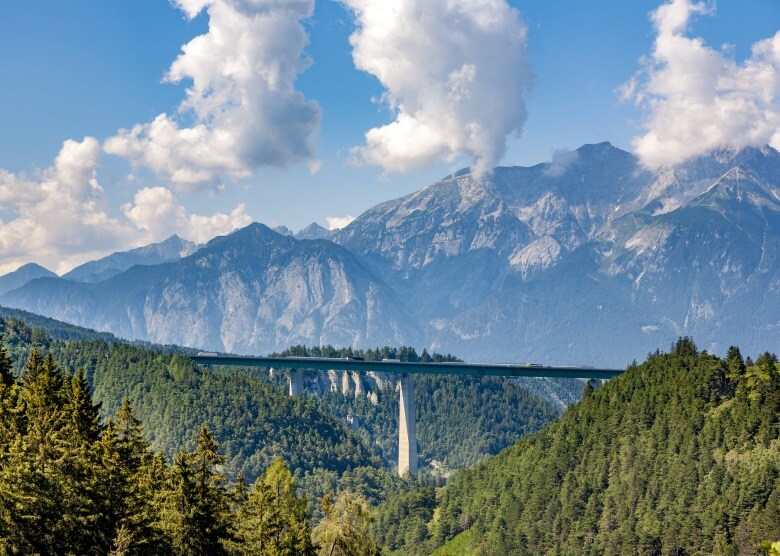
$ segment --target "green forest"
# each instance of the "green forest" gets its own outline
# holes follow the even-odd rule
[[[726,555],[761,554],[780,538],[780,370],[776,356],[765,352],[753,361],[732,347],[724,359],[698,350],[690,338],[681,338],[668,353],[657,352],[602,386],[587,383],[582,399],[559,416],[556,408],[509,380],[418,379],[416,385],[421,459],[448,471],[400,479],[393,472],[397,399],[390,387],[375,400],[332,393],[289,398],[283,376],[247,369],[198,367],[176,346],[139,346],[61,325],[54,340],[45,321],[32,328],[15,316],[0,320],[0,553],[17,554],[523,554],[717,554]],[[411,348],[381,348],[364,352],[295,346],[289,354],[443,360],[454,356],[416,352]],[[345,423],[345,415],[360,415],[361,426],[353,430]]]
[[[96,401],[101,404],[103,417],[114,414],[126,396],[144,423],[152,448],[163,452],[170,459],[181,446],[192,448],[193,431],[205,423],[219,440],[226,458],[225,469],[230,476],[241,474],[253,481],[277,455],[284,457],[313,498],[324,493],[323,484],[344,484],[360,490],[374,502],[382,498],[381,492],[396,482],[390,472],[397,460],[397,428],[398,400],[392,379],[373,405],[367,398],[327,392],[321,397],[310,393],[299,398],[287,397],[286,374],[270,377],[266,369],[225,367],[207,368],[194,365],[186,355],[193,352],[172,346],[142,346],[118,341],[89,331],[47,319],[38,320],[34,329],[15,317],[0,319],[0,328],[18,371],[25,362],[32,346],[51,353],[56,363],[66,370],[84,369]],[[464,468],[514,443],[519,436],[537,430],[558,416],[558,409],[512,381],[467,379],[456,377],[416,377],[419,452],[423,463],[438,462],[447,470]],[[397,358],[405,360],[454,360],[452,355],[428,354],[424,349],[420,356],[411,347],[359,351],[297,346],[284,355],[362,356],[368,359]],[[353,429],[345,424],[347,415],[358,416],[361,425]],[[50,331],[61,339],[52,339]]]
[[[192,450],[178,449],[170,465],[160,452],[153,452],[144,438],[142,426],[126,398],[116,415],[101,422],[99,405],[93,403],[84,371],[69,374],[58,367],[50,353],[44,357],[33,347],[18,379],[14,376],[12,363],[5,350],[0,351],[0,551],[5,554],[102,554],[249,555],[380,554],[380,549],[368,533],[368,505],[361,496],[344,490],[334,501],[326,497],[322,502],[322,517],[315,528],[311,526],[307,500],[298,494],[294,478],[284,460],[276,457],[250,488],[241,476],[230,485],[221,470],[225,460],[213,435],[204,425],[199,428]]]
[[[495,457],[457,475],[433,498],[425,488],[415,495],[406,492],[387,501],[383,508],[393,508],[397,517],[417,514],[420,521],[379,515],[384,526],[380,540],[404,554],[559,554],[726,555],[761,554],[761,542],[780,539],[780,373],[775,355],[764,353],[754,361],[744,360],[738,349],[732,346],[725,360],[697,350],[692,340],[683,337],[668,354],[657,353],[599,389],[587,388],[581,401],[540,432],[524,438]]]

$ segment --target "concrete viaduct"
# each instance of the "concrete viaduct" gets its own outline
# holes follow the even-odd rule
[[[434,374],[480,376],[609,379],[621,374],[624,370],[586,367],[498,364],[474,364],[459,362],[426,363],[422,362],[404,362],[396,360],[369,361],[356,358],[271,357],[229,356],[206,353],[200,353],[191,359],[198,364],[248,367],[289,368],[289,395],[294,396],[302,394],[302,370],[335,370],[365,372],[372,371],[399,375],[400,404],[399,415],[398,474],[402,476],[407,473],[416,474],[418,470],[414,390],[411,374]]]

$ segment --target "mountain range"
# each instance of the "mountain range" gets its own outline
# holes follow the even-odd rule
[[[130,252],[110,256],[126,262],[88,263],[61,278],[43,276],[0,296],[0,303],[129,338],[241,353],[264,353],[299,343],[362,347],[404,343],[457,354],[474,360],[622,366],[689,334],[705,349],[723,354],[730,344],[739,344],[747,353],[777,348],[780,316],[780,154],[772,148],[720,148],[675,167],[650,172],[633,155],[605,143],[584,146],[552,162],[529,167],[499,167],[484,177],[461,171],[412,194],[374,206],[342,230],[329,231],[314,224],[295,235],[254,224],[198,247],[176,237],[166,259],[131,262]]]

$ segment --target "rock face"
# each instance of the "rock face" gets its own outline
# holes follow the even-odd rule
[[[44,277],[4,296],[0,302],[128,337],[243,353],[262,353],[300,343],[363,347],[405,343],[476,360],[622,366],[658,348],[666,348],[680,335],[692,335],[701,348],[723,354],[730,344],[739,344],[745,353],[780,349],[780,156],[772,148],[718,149],[676,167],[650,173],[630,154],[603,143],[583,146],[551,164],[497,169],[480,180],[463,171],[415,193],[371,208],[344,229],[328,232],[314,225],[295,236],[281,235],[257,224],[211,242],[190,256],[165,264],[132,268],[94,286]]]
[[[118,252],[98,260],[88,262],[77,267],[64,275],[65,279],[82,282],[95,283],[108,279],[121,273],[135,265],[153,265],[178,260],[195,252],[199,246],[192,242],[184,240],[176,235],[172,236],[162,242],[152,244],[124,252]]]
[[[316,223],[312,223],[295,234],[296,239],[329,239],[333,233],[325,228]]]
[[[35,279],[45,277],[56,277],[56,274],[37,264],[33,263],[29,263],[10,273],[0,276],[0,295],[20,287]]]
[[[605,143],[584,146],[570,155],[565,165],[542,164],[529,168],[496,168],[493,175],[479,181],[462,172],[409,196],[377,206],[334,235],[335,241],[366,258],[405,299],[426,332],[425,345],[439,351],[453,351],[471,359],[622,365],[660,347],[665,348],[679,335],[691,335],[705,348],[723,353],[732,342],[754,351],[778,348],[780,233],[780,155],[771,148],[719,149],[679,166],[652,173],[642,168],[634,156]]]
[[[300,241],[277,233],[260,224],[253,224],[230,235],[214,239],[195,253],[178,261],[154,266],[135,266],[111,279],[94,284],[77,283],[62,279],[44,279],[8,294],[4,303],[79,324],[87,324],[125,337],[239,353],[263,353],[301,343],[358,346],[410,343],[422,333],[389,288],[355,257],[344,249],[327,241]]]

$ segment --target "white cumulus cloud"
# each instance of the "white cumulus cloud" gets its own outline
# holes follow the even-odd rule
[[[0,170],[0,207],[11,216],[7,221],[0,221],[0,272],[9,272],[34,257],[35,261],[57,272],[64,271],[96,254],[121,246],[132,230],[130,226],[108,215],[106,195],[96,178],[96,168],[99,162],[100,148],[98,140],[87,136],[82,142],[66,139],[53,165],[34,178],[23,176]]]
[[[523,98],[532,81],[527,48],[527,29],[518,12],[504,0],[341,0],[354,12],[357,28],[350,38],[356,67],[377,77],[386,90],[383,99],[394,115],[394,122],[369,130],[365,135],[365,144],[351,150],[358,161],[379,165],[388,171],[403,172],[423,168],[439,160],[451,161],[461,155],[470,156],[477,174],[489,170],[505,153],[507,136],[520,134],[526,119],[526,110]]]
[[[717,50],[707,45],[702,38],[689,36],[689,24],[693,15],[714,13],[708,4],[686,0],[673,0],[652,11],[651,18],[657,35],[650,55],[644,60],[642,69],[618,90],[624,99],[632,100],[645,111],[644,133],[633,140],[633,148],[644,164],[652,168],[675,164],[720,145],[728,145],[736,147],[770,145],[780,149],[780,31],[773,36],[753,44],[750,57],[742,62],[734,60],[728,49]]]
[[[252,222],[243,204],[237,205],[231,212],[208,215],[189,214],[168,189],[160,187],[142,189],[135,194],[134,203],[122,206],[123,216],[115,217],[110,214],[106,192],[97,180],[97,169],[100,159],[100,144],[95,138],[87,137],[81,141],[66,140],[53,164],[35,176],[16,174],[0,169],[0,249],[0,274],[12,271],[23,264],[33,261],[61,274],[84,262],[104,256],[114,251],[123,250],[161,240],[174,233],[191,240],[202,242]]]
[[[312,15],[315,0],[173,0],[191,19],[205,9],[209,17],[209,32],[190,40],[170,67],[165,79],[173,83],[186,82],[190,85],[176,115],[160,114],[152,121],[121,130],[103,144],[106,152],[128,159],[131,163],[148,167],[179,191],[190,191],[218,186],[223,176],[241,178],[264,166],[282,167],[313,158],[311,140],[320,122],[320,108],[294,88],[296,77],[310,64],[302,55],[309,38],[301,22]]]
[[[123,213],[134,226],[148,234],[147,242],[162,239],[175,233],[196,242],[204,242],[218,235],[223,235],[251,223],[251,219],[242,203],[238,205],[228,214],[220,212],[210,216],[188,214],[186,209],[178,203],[173,193],[165,187],[147,187],[136,192],[133,203],[127,203],[121,207]]]
[[[348,215],[343,217],[331,216],[326,217],[327,225],[328,230],[334,230],[341,229],[347,226],[356,219],[353,215]]]

